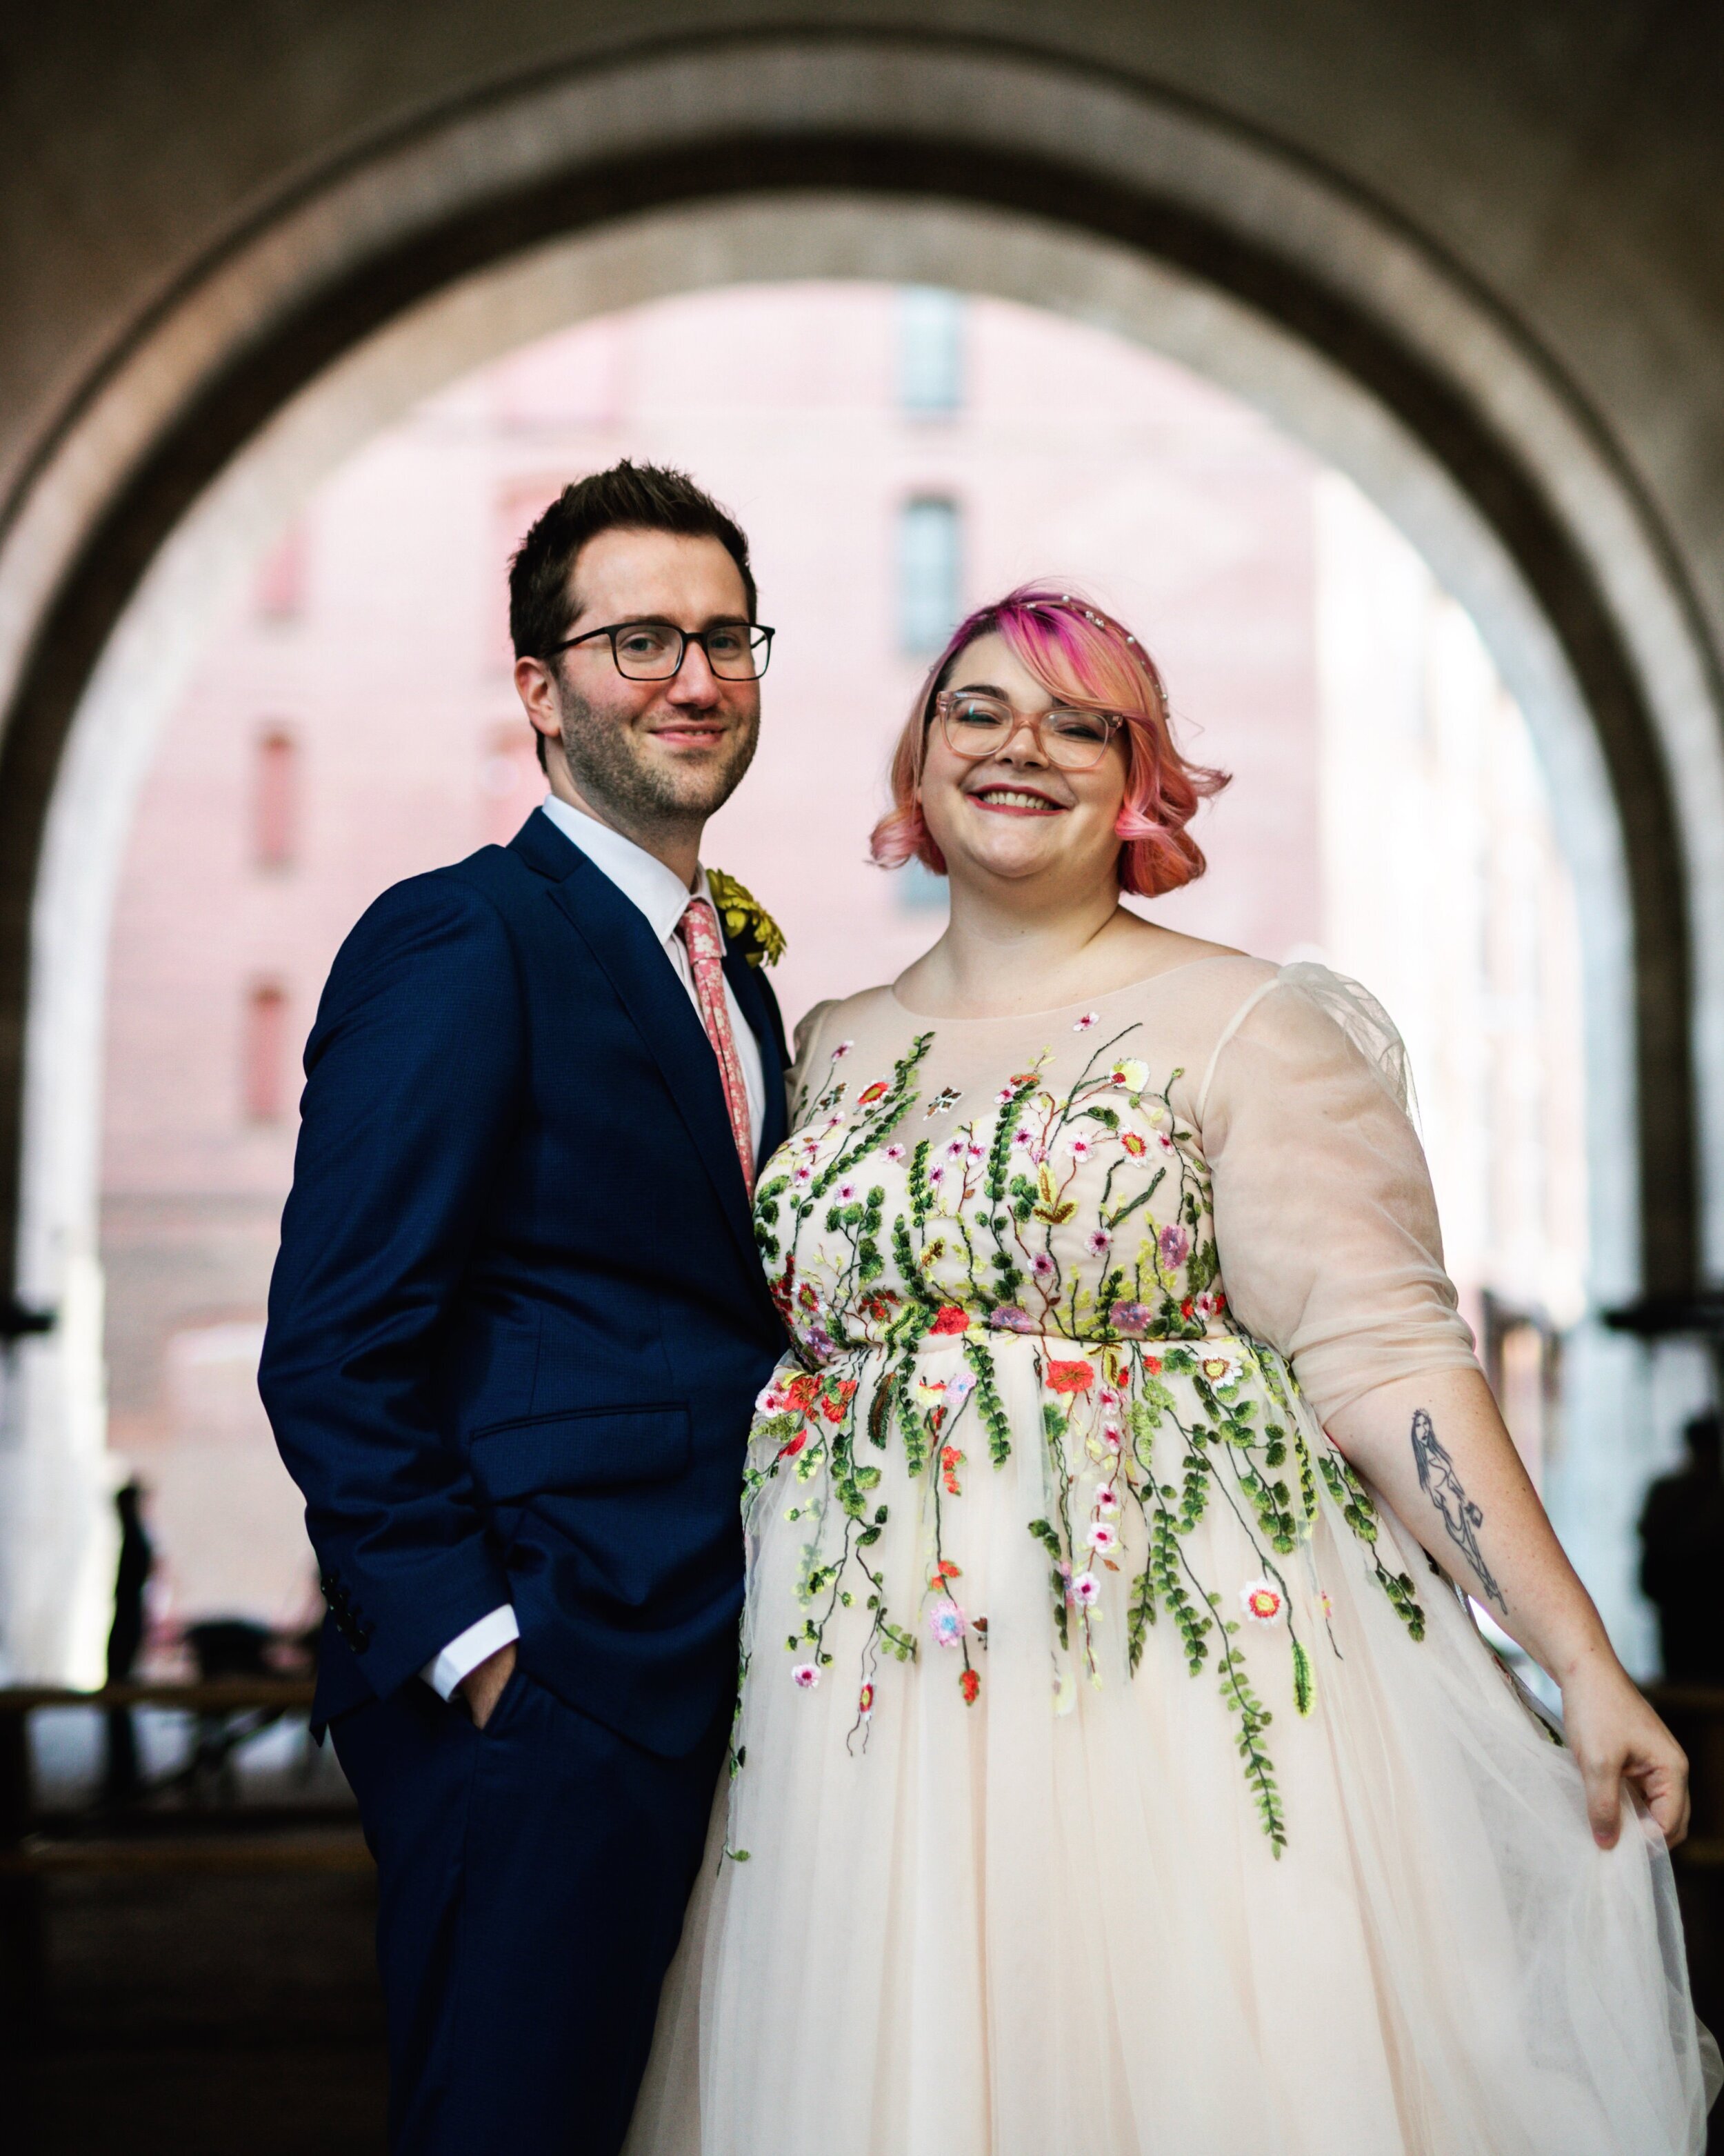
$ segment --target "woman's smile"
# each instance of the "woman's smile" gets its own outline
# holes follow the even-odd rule
[[[1029,788],[1001,783],[993,783],[969,793],[967,798],[979,807],[990,812],[1011,815],[1049,815],[1066,813],[1069,805]]]

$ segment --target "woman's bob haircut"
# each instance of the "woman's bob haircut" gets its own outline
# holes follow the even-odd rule
[[[1077,593],[1024,584],[963,620],[931,670],[894,752],[890,769],[891,807],[871,833],[870,855],[881,867],[895,868],[915,858],[937,874],[947,866],[925,824],[920,803],[920,779],[936,696],[947,685],[961,654],[979,639],[997,632],[1036,680],[1063,706],[1107,711],[1121,717],[1127,757],[1126,793],[1117,820],[1119,885],[1127,893],[1152,897],[1176,889],[1203,874],[1205,858],[1187,829],[1200,802],[1228,784],[1228,774],[1185,760],[1172,741],[1165,689],[1154,661],[1123,626]]]

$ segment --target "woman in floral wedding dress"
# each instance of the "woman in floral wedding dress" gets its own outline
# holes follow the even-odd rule
[[[921,857],[952,879],[951,929],[898,983],[813,1012],[799,1033],[793,1135],[760,1179],[757,1233],[795,1346],[758,1404],[744,1503],[750,1567],[733,1775],[670,1979],[629,2151],[649,2156],[1653,2156],[1700,2150],[1716,2053],[1692,2018],[1665,1843],[1686,1820],[1682,1755],[1624,1675],[1519,1466],[1456,1314],[1393,1028],[1362,991],[1316,966],[1275,967],[1152,927],[1118,906],[1118,891],[1167,891],[1203,866],[1184,824],[1218,779],[1179,758],[1154,668],[1119,625],[1067,594],[1024,591],[967,622],[935,670],[900,748],[879,858]],[[1479,1599],[1562,1684],[1566,1743],[1484,1645],[1460,1589]]]

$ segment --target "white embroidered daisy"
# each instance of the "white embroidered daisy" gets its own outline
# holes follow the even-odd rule
[[[1282,1591],[1272,1582],[1265,1577],[1248,1584],[1239,1590],[1240,1603],[1247,1618],[1258,1624],[1270,1626],[1280,1622],[1285,1615],[1285,1604]]]

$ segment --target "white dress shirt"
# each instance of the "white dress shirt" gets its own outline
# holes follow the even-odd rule
[[[676,931],[691,895],[711,897],[704,868],[698,869],[693,886],[687,888],[665,864],[609,827],[550,794],[542,804],[544,814],[644,915],[698,1010],[698,1001],[686,946]],[[520,1635],[513,1608],[505,1603],[463,1631],[423,1669],[420,1674],[446,1701],[470,1671]],[[759,1044],[726,978],[725,995],[747,1096],[752,1147],[757,1157],[763,1127],[765,1084]],[[713,902],[721,945],[725,942],[721,912]]]

